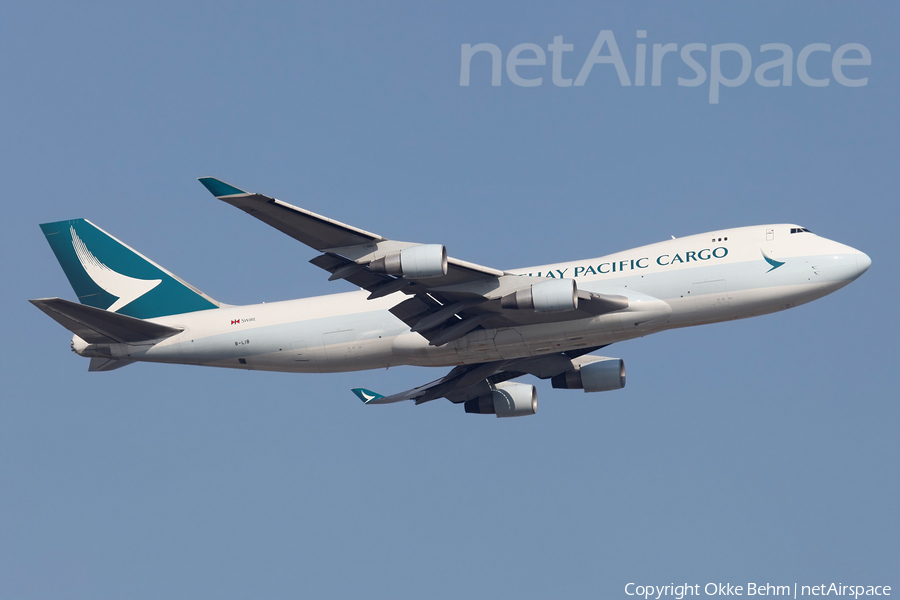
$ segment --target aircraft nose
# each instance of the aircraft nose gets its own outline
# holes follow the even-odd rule
[[[866,254],[858,251],[856,259],[857,266],[858,272],[857,276],[861,275],[867,271],[871,265],[871,261],[870,257]]]
[[[852,247],[836,242],[830,242],[825,253],[820,257],[821,265],[824,269],[824,274],[828,281],[849,283],[863,274],[871,264],[871,259],[864,253]]]

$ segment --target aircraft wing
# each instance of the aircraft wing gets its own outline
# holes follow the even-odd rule
[[[477,328],[498,328],[581,319],[627,308],[630,302],[626,296],[615,294],[598,294],[576,289],[573,280],[567,280],[576,309],[558,312],[523,310],[514,302],[517,292],[524,291],[530,302],[532,284],[553,281],[556,286],[565,280],[540,277],[521,276],[447,256],[445,246],[437,244],[420,244],[393,240],[328,218],[265,195],[246,192],[210,176],[199,180],[213,195],[322,253],[309,262],[331,273],[330,280],[343,279],[370,292],[369,299],[379,298],[400,291],[411,297],[394,306],[390,311],[436,347],[462,337]]]
[[[331,254],[334,249],[346,251],[354,249],[359,256],[373,259],[382,257],[392,251],[418,245],[413,243],[391,241],[381,236],[334,220],[271,197],[256,193],[248,193],[212,177],[205,177],[198,180],[217,198],[234,206],[299,241],[319,251]],[[501,271],[448,257],[448,273],[440,279],[439,285],[444,285],[501,276]],[[322,262],[332,266],[335,260]],[[347,261],[337,261],[343,265]]]
[[[587,354],[603,347],[599,346],[560,353],[550,353],[543,355],[518,359],[488,362],[457,366],[442,378],[406,391],[385,396],[364,388],[352,388],[353,393],[366,404],[385,404],[399,402],[405,400],[414,400],[417,405],[439,398],[445,397],[455,403],[461,403],[491,392],[492,385],[530,374],[542,379],[548,379],[582,364],[586,364],[604,358]]]

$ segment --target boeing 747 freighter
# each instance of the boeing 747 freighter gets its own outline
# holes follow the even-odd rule
[[[721,230],[664,241],[603,257],[503,271],[450,257],[443,245],[394,241],[260,194],[247,192],[208,176],[199,180],[214,196],[320,252],[309,262],[330,273],[330,280],[346,279],[361,290],[326,296],[236,307],[218,302],[82,218],[40,225],[81,303],[51,297],[30,301],[73,333],[72,350],[90,360],[90,371],[108,371],[140,361],[303,373],[355,371],[403,365],[452,367],[443,377],[422,386],[385,396],[361,387],[352,391],[368,405],[412,400],[419,404],[442,397],[464,406],[467,412],[509,417],[535,414],[538,397],[534,385],[512,381],[526,375],[551,380],[553,387],[598,392],[620,389],[626,384],[623,360],[593,354],[610,344],[666,330],[756,316],[791,308],[830,294],[859,277],[872,264],[867,254],[788,223]]]

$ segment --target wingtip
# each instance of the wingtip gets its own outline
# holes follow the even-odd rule
[[[208,191],[218,198],[234,195],[246,194],[247,192],[233,186],[213,177],[202,177],[197,180],[205,186]]]
[[[366,404],[367,404],[379,399],[384,398],[384,396],[372,391],[365,388],[352,388],[351,391],[361,400]]]

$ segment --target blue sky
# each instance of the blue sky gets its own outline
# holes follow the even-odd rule
[[[896,3],[427,3],[18,3],[4,4],[0,20],[3,187],[11,213],[2,223],[5,331],[0,429],[0,596],[22,598],[625,598],[625,583],[831,583],[898,586],[898,451],[897,254],[898,68]],[[539,384],[540,412],[532,418],[504,420],[469,415],[447,402],[364,407],[348,389],[359,385],[389,394],[433,379],[440,373],[414,367],[336,375],[289,375],[148,364],[97,374],[69,350],[69,334],[26,302],[30,297],[74,297],[37,224],[86,217],[212,296],[233,305],[349,291],[306,262],[316,253],[213,198],[195,180],[209,174],[392,238],[443,244],[458,258],[504,269],[593,257],[677,236],[734,226],[790,221],[869,253],[874,265],[858,282],[815,303],[762,318],[670,332],[613,346],[606,353],[626,359],[629,386],[619,392],[587,395]],[[461,45],[491,43],[506,55],[519,43],[547,47],[559,34],[575,48],[564,55],[563,76],[574,79],[601,30],[611,30],[633,81],[636,44],[742,44],[755,68],[779,53],[761,54],[760,45],[781,42],[794,50],[792,87],[725,86],[712,106],[708,86],[678,86],[693,75],[675,52],[664,57],[661,84],[622,87],[611,65],[596,65],[584,87],[552,85],[550,64],[518,67],[523,77],[544,77],[540,87],[519,87],[503,71],[500,86],[491,86],[486,53],[473,63],[470,86],[460,86]],[[830,57],[845,43],[863,44],[872,64],[844,68],[868,85],[849,88],[835,82]],[[809,56],[810,76],[831,79],[826,88],[804,85],[795,70],[799,51],[817,42],[832,48]],[[722,53],[722,74],[734,78],[741,68],[737,53]],[[709,72],[710,53],[695,55]]]

